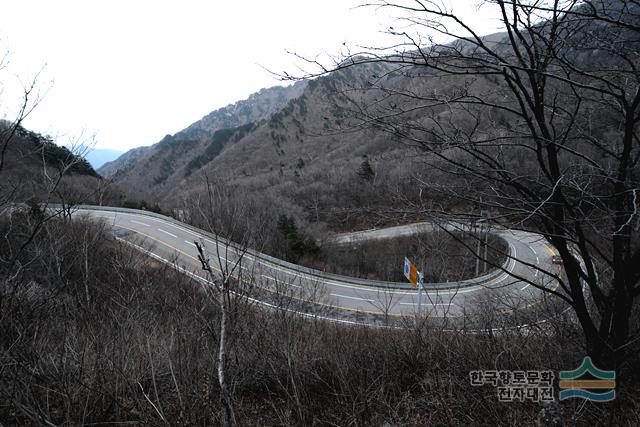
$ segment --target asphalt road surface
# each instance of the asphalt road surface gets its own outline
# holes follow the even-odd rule
[[[506,241],[510,249],[510,256],[504,270],[493,274],[491,279],[481,284],[451,283],[447,289],[434,289],[427,283],[421,299],[421,315],[439,318],[460,318],[474,312],[490,310],[504,313],[534,307],[544,299],[545,293],[537,287],[513,277],[523,277],[543,288],[557,289],[558,283],[545,272],[559,273],[559,266],[552,264],[551,257],[556,253],[540,235],[521,231],[502,230],[495,232]],[[306,269],[279,263],[253,253],[245,253],[236,269],[246,277],[251,277],[264,293],[280,293],[297,300],[307,300],[321,306],[348,313],[394,316],[414,315],[418,310],[419,293],[413,288],[389,288],[357,284],[353,278],[331,275],[327,277],[321,272],[313,273]],[[213,269],[233,268],[241,254],[236,248],[215,241],[215,237],[185,226],[173,220],[148,215],[144,213],[81,209],[73,214],[102,220],[116,231],[117,236],[160,260],[174,264],[193,275],[204,277],[194,240],[204,243]]]

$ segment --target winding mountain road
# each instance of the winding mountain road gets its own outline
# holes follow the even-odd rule
[[[422,303],[423,314],[433,317],[461,318],[469,313],[491,309],[506,312],[533,306],[543,299],[545,294],[542,290],[513,276],[525,278],[545,288],[557,289],[558,284],[545,271],[558,274],[558,266],[550,263],[554,251],[541,236],[523,231],[500,230],[494,232],[509,244],[510,256],[503,268],[481,278],[455,283],[433,285],[427,284]],[[306,301],[344,313],[394,316],[413,315],[417,310],[418,292],[406,284],[397,284],[360,279],[330,274],[284,262],[248,249],[240,265],[242,273],[250,275],[265,294],[277,292],[297,300]],[[214,268],[232,266],[243,252],[228,244],[215,236],[167,217],[147,212],[117,208],[97,208],[81,207],[73,216],[86,216],[94,220],[99,219],[114,229],[116,236],[159,260],[176,265],[192,276],[204,277],[193,240],[204,243]],[[384,236],[390,233],[377,230],[370,233]],[[353,234],[364,238],[362,232]]]

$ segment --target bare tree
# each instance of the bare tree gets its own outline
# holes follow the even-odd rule
[[[0,254],[0,290],[20,274],[24,261],[20,258],[48,221],[59,216],[64,212],[71,213],[71,207],[62,196],[61,188],[64,178],[81,164],[88,165],[82,157],[86,152],[88,146],[77,139],[71,143],[71,149],[57,147],[50,138],[27,131],[23,126],[23,122],[38,105],[41,100],[40,86],[38,80],[42,69],[27,83],[20,81],[23,90],[11,121],[0,121],[0,214],[6,214],[10,216],[19,209],[17,203],[24,203],[32,196],[33,200],[38,199],[41,203],[33,202],[28,220],[28,229],[17,236],[13,233],[13,222],[9,220],[9,226],[2,235],[3,239],[19,239],[18,249],[8,254]],[[41,158],[41,169],[24,180],[21,174],[18,179],[11,174],[20,169],[24,157],[38,166],[37,157]],[[57,198],[63,199],[63,210],[48,210],[49,206]],[[0,59],[0,71],[7,71],[9,54],[5,53]],[[52,146],[57,149],[56,153],[65,153],[54,162],[49,157]],[[35,189],[34,194],[29,193],[28,187]],[[9,160],[13,162],[13,170],[9,164]]]
[[[378,288],[374,299],[370,300],[371,305],[382,313],[384,320],[384,324],[387,325],[389,324],[389,316],[391,315],[391,311],[395,308],[398,303],[397,299],[395,297],[395,293],[398,292],[392,289]]]
[[[220,310],[219,345],[217,360],[217,367],[218,381],[221,391],[222,402],[225,415],[225,425],[230,426],[236,426],[236,420],[233,399],[228,381],[227,374],[226,363],[228,356],[227,352],[228,346],[227,342],[228,336],[228,321],[231,303],[231,296],[230,283],[232,279],[232,275],[239,270],[240,262],[241,258],[234,262],[231,268],[220,268],[220,278],[215,274],[208,257],[205,252],[204,246],[196,240],[195,242],[198,252],[198,257],[202,264],[203,270],[207,272],[210,282],[214,284],[216,296]],[[218,254],[218,261],[222,257]]]
[[[248,205],[234,202],[229,197],[228,189],[216,181],[211,182],[205,174],[206,194],[187,207],[191,215],[197,217],[205,228],[216,236],[214,244],[214,253],[210,258],[204,240],[194,240],[202,266],[214,288],[205,288],[210,299],[216,301],[220,310],[217,364],[217,374],[224,413],[224,423],[228,426],[235,426],[237,423],[228,364],[231,343],[236,337],[234,335],[239,324],[243,311],[251,308],[250,300],[254,287],[253,270],[255,263],[249,269],[244,263],[249,244],[259,246],[260,222],[251,222]],[[215,265],[210,264],[213,256]]]
[[[37,106],[41,99],[38,90],[38,78],[39,72],[31,81],[26,84],[22,83],[22,96],[12,121],[6,123],[0,130],[0,172],[1,174],[5,166],[5,161],[7,153],[10,147],[14,142],[19,131],[22,127],[22,123]],[[0,71],[6,70],[9,60],[9,52],[4,52],[0,58]]]
[[[311,59],[308,63],[322,67],[315,75],[358,67],[371,78],[360,88],[342,84],[346,108],[352,113],[351,126],[374,127],[425,151],[429,166],[450,176],[449,188],[435,185],[430,189],[458,201],[459,206],[490,212],[491,219],[513,227],[542,233],[561,255],[565,269],[562,274],[545,271],[562,285],[558,291],[530,283],[565,301],[574,310],[584,334],[587,352],[603,367],[621,367],[638,337],[638,324],[632,319],[640,291],[640,217],[638,210],[640,143],[637,126],[640,121],[640,5],[635,1],[611,0],[494,0],[483,2],[499,16],[505,33],[483,37],[471,23],[440,2],[415,0],[378,1],[364,5],[391,10],[402,17],[387,31],[398,39],[394,46],[365,48],[327,67]]]

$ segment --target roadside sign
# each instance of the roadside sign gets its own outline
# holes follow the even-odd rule
[[[407,279],[411,282],[414,288],[417,287],[418,277],[418,272],[414,265],[405,257],[404,270],[404,274]]]

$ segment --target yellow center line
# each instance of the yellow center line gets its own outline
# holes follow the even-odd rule
[[[551,248],[550,246],[545,244],[544,247],[551,256],[556,256],[557,254],[555,250],[555,248]]]

